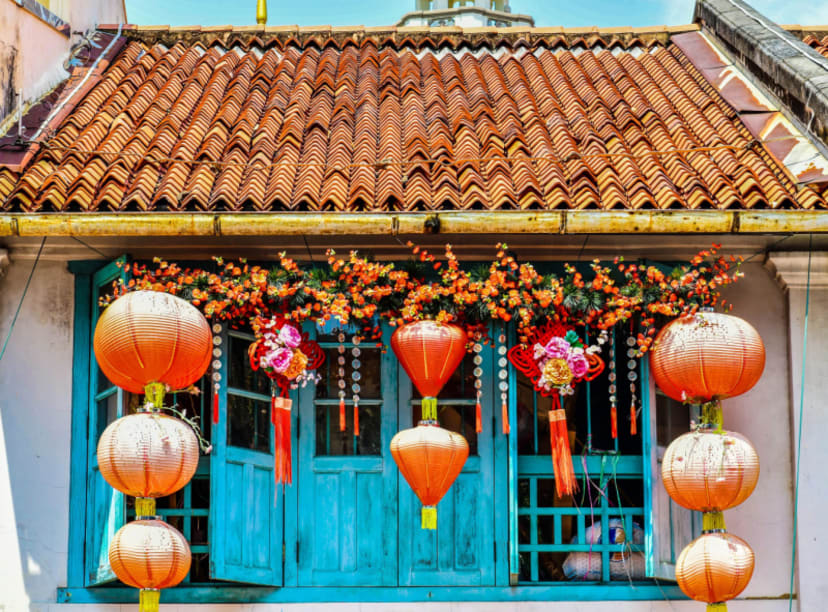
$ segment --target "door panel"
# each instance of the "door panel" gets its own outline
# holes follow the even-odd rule
[[[266,586],[282,585],[283,489],[275,486],[273,470],[273,446],[270,423],[270,397],[262,392],[269,388],[269,382],[262,372],[253,372],[243,355],[254,336],[234,331],[224,334],[221,377],[222,385],[226,384],[219,407],[219,423],[212,428],[213,451],[210,456],[212,510],[209,518],[210,578]],[[228,367],[228,353],[231,361]]]
[[[399,476],[399,518],[400,563],[399,584],[405,586],[485,586],[494,584],[493,441],[493,385],[491,379],[485,380],[481,402],[483,430],[479,435],[474,430],[475,393],[472,358],[469,354],[448,383],[439,399],[438,417],[442,426],[465,436],[469,442],[470,454],[460,475],[438,505],[437,530],[421,529],[421,503],[403,477]],[[411,427],[420,414],[419,397],[412,398],[412,385],[400,367],[400,384],[401,428]],[[481,353],[483,373],[490,373],[493,369],[491,348],[485,345]]]
[[[315,388],[310,385],[300,391],[299,466],[297,516],[299,526],[297,540],[297,570],[299,586],[396,586],[397,528],[396,483],[397,473],[388,449],[396,428],[396,361],[390,351],[383,353],[380,346],[361,342],[357,356],[353,355],[354,344],[344,343],[345,353],[339,353],[339,343],[333,335],[317,338],[326,353],[326,364],[320,369],[321,381]],[[360,436],[354,435],[352,376],[355,359],[360,360]],[[339,429],[338,367],[343,367],[348,388],[345,432]],[[345,363],[340,366],[338,358],[345,356]]]

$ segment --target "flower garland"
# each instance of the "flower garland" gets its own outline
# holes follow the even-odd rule
[[[549,320],[573,327],[589,325],[593,329],[608,330],[618,323],[636,317],[640,331],[636,339],[640,355],[651,347],[658,317],[673,317],[694,312],[703,306],[725,305],[718,290],[741,277],[738,258],[716,257],[718,246],[702,251],[689,262],[674,269],[615,260],[612,267],[593,261],[587,274],[566,263],[563,274],[541,274],[532,264],[518,261],[505,244],[498,244],[496,257],[490,264],[463,270],[450,245],[445,246],[445,259],[439,262],[434,255],[410,243],[414,259],[403,266],[378,262],[354,252],[344,259],[331,250],[324,265],[300,266],[283,252],[272,269],[242,261],[226,263],[217,257],[212,268],[185,268],[156,258],[152,265],[128,264],[132,279],[125,285],[121,282],[104,303],[125,292],[140,289],[167,292],[186,299],[214,319],[237,325],[253,324],[255,328],[271,317],[279,316],[298,325],[309,320],[324,324],[332,320],[341,325],[355,324],[367,338],[378,338],[380,320],[396,326],[426,318],[458,324],[472,336],[486,333],[491,323],[515,323],[522,344]]]
[[[564,337],[554,336],[544,345],[536,342],[533,348],[534,352],[534,360],[541,374],[537,384],[539,389],[548,393],[554,389],[562,395],[571,395],[575,392],[572,386],[573,381],[584,378],[590,369],[590,364],[587,357],[601,351],[601,346],[606,342],[607,336],[606,330],[602,330],[601,334],[598,339],[598,344],[585,347],[575,330],[569,330]]]

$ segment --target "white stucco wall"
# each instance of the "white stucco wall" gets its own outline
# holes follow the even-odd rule
[[[0,365],[0,603],[0,609],[79,612],[89,610],[110,612],[135,611],[137,606],[72,606],[55,604],[56,588],[66,585],[69,484],[73,278],[67,271],[65,262],[40,261],[7,352]],[[787,600],[777,599],[788,590],[792,529],[792,462],[788,343],[787,298],[766,269],[759,264],[745,266],[746,278],[727,293],[737,313],[755,325],[765,341],[768,357],[765,375],[757,387],[745,396],[725,402],[725,427],[745,434],[760,452],[762,473],[754,495],[740,507],[726,514],[729,530],[747,541],[757,554],[756,572],[745,596],[751,599],[732,602],[731,612],[781,612],[787,609]],[[596,612],[611,609],[615,612],[689,612],[702,610],[701,603],[656,601],[652,602],[546,602],[421,604],[209,605],[200,606],[164,605],[161,611],[230,610],[302,612],[319,609],[334,612],[425,611],[528,612],[543,611]],[[12,264],[0,282],[0,342],[5,335],[33,261],[17,261],[12,251]],[[814,444],[809,450],[807,479],[819,479],[828,461],[828,446]],[[808,500],[816,514],[802,527],[819,531],[819,520],[825,507],[825,498]],[[812,326],[828,318],[828,299],[812,302]],[[804,584],[822,585],[822,565],[805,570]],[[813,359],[820,360],[826,349],[815,334]],[[808,409],[816,410],[828,391],[812,398]],[[828,375],[815,370],[824,385]]]
[[[56,587],[66,583],[67,557],[72,360],[72,323],[74,282],[64,262],[41,261],[38,265],[6,352],[0,364],[0,609],[16,611],[27,609],[29,601],[42,602],[55,601]],[[0,284],[0,338],[4,341],[33,261],[15,261],[12,253],[12,262]]]

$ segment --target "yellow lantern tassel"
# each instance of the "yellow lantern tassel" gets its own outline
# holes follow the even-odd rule
[[[135,500],[135,506],[136,518],[147,517],[154,517],[156,513],[156,502],[154,498],[137,497]]]
[[[712,603],[708,604],[706,608],[707,612],[727,612],[727,607],[726,603],[722,602]]]
[[[145,386],[145,396],[147,404],[152,404],[152,408],[156,411],[160,410],[163,406],[164,399],[166,388],[164,383],[156,382],[152,382]]]
[[[421,528],[424,529],[436,530],[437,526],[437,511],[435,506],[425,506],[422,508],[421,519]]]
[[[160,590],[156,589],[141,589],[139,597],[139,612],[158,612],[160,603]]]
[[[724,516],[722,512],[705,512],[703,515],[703,524],[702,529],[703,533],[718,531],[726,531],[726,526]]]

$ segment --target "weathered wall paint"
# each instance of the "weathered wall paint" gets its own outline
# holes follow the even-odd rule
[[[85,32],[99,23],[119,23],[125,20],[122,0],[74,0],[62,3],[54,9],[61,18],[69,23],[72,32],[80,33],[68,36],[54,28],[14,2],[6,0],[0,3],[0,123],[16,110],[19,102],[16,96],[22,91],[24,104],[36,100],[67,77],[68,73],[63,66],[71,48]],[[15,134],[16,125],[10,133]]]
[[[55,589],[66,585],[71,391],[71,356],[73,300],[73,280],[63,262],[41,260],[0,372],[0,551],[0,604],[11,610],[85,612],[90,610],[112,612],[135,608],[112,605],[55,605]],[[760,453],[762,472],[755,494],[742,506],[727,513],[728,528],[751,543],[757,554],[756,572],[746,595],[755,598],[777,598],[787,591],[791,533],[792,483],[787,314],[785,296],[762,265],[752,264],[745,266],[746,278],[727,293],[737,312],[755,325],[764,338],[768,352],[767,372],[758,386],[746,396],[725,402],[725,425],[750,437]],[[611,605],[614,612],[695,612],[700,604],[678,601],[646,602],[556,602],[393,604],[324,604],[324,609],[333,612],[421,611],[432,612],[548,611],[597,612]],[[4,337],[32,263],[30,259],[15,261],[12,251],[12,264],[0,284],[0,339]],[[163,607],[167,612],[221,610],[305,612],[320,609],[323,605],[174,605]],[[731,612],[781,612],[788,609],[786,599],[756,599],[732,602]],[[810,465],[828,463],[828,448],[815,445]],[[805,573],[803,580],[821,584],[820,567]],[[824,318],[828,312],[828,300],[812,303],[812,312],[819,307]],[[825,500],[810,499],[816,511],[820,511]],[[818,342],[813,350],[824,351]]]

